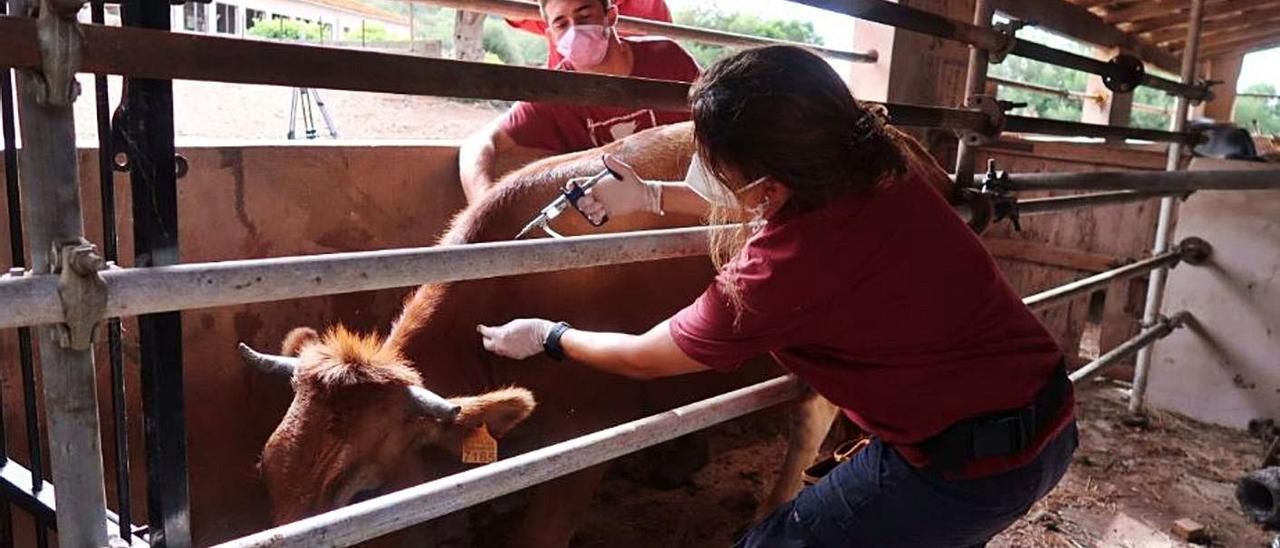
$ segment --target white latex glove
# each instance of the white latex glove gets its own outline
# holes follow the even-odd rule
[[[487,350],[501,356],[514,359],[521,360],[534,356],[544,351],[544,343],[555,323],[542,319],[516,319],[498,327],[477,326],[477,331],[481,334],[483,347]]]
[[[609,155],[604,155],[604,163],[623,178],[620,180],[610,175],[599,182],[582,198],[578,202],[578,206],[593,223],[600,223],[605,215],[622,216],[638,212],[662,214],[662,189],[661,185],[643,180],[637,176],[631,166]],[[586,179],[575,179],[570,182],[582,184]]]

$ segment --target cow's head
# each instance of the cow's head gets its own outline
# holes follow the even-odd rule
[[[286,337],[282,356],[261,354],[242,344],[240,350],[246,362],[265,372],[290,377],[294,392],[292,404],[264,448],[259,468],[270,497],[274,522],[285,523],[430,479],[421,454],[428,446],[437,446],[458,453],[463,439],[482,425],[499,437],[529,416],[536,404],[530,392],[521,388],[508,388],[476,396],[445,399],[423,388],[419,373],[408,364],[398,349],[383,344],[377,337],[356,335],[339,326],[322,337],[309,328],[297,328]]]

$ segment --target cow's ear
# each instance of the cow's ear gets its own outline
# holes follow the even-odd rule
[[[484,424],[494,437],[501,437],[528,417],[537,405],[531,392],[527,389],[512,387],[476,396],[452,398],[451,401],[461,406],[461,410],[453,426],[467,432]]]
[[[309,327],[298,327],[290,331],[286,336],[282,344],[281,354],[285,356],[291,356],[295,357],[299,356],[302,348],[309,344],[320,342],[320,337],[317,331]]]

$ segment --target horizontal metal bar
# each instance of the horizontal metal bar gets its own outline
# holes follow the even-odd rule
[[[707,226],[628,233],[581,236],[561,240],[544,239],[290,257],[189,264],[149,268],[114,269],[102,273],[108,292],[107,317],[123,317],[194,308],[214,307],[412,286],[426,283],[458,281],[700,255],[707,253]],[[57,277],[49,274],[0,278],[0,328],[62,322],[63,315],[57,292]]]
[[[1067,300],[1104,288],[1112,283],[1136,277],[1161,267],[1172,266],[1183,259],[1182,250],[1176,249],[1160,255],[1155,256],[1121,267],[1068,283],[1027,297],[1023,299],[1024,304],[1034,311],[1039,311],[1050,308]]]
[[[853,62],[875,62],[878,56],[874,51],[866,53],[835,49],[822,46],[683,25],[626,16],[620,16],[617,25],[621,31],[647,35],[663,36],[667,38],[695,41],[700,43],[733,47],[752,47],[782,44],[798,46],[810,49],[826,57]],[[474,12],[480,12],[516,20],[541,18],[540,8],[537,3],[513,0],[415,0],[430,5]]]
[[[45,523],[56,530],[56,498],[54,485],[44,480],[38,492],[34,492],[31,472],[19,463],[6,458],[0,465],[0,502],[7,502],[17,505],[37,519],[38,522]],[[106,519],[108,531],[118,531],[119,518],[116,513],[107,510]],[[149,545],[147,539],[135,533],[132,539],[131,547],[144,547]],[[133,526],[130,530],[139,531],[139,527]]]
[[[1280,169],[1268,170],[1165,171],[1131,171],[1052,173],[1023,173],[1009,174],[1004,186],[1012,191],[1068,190],[1097,191],[1120,190],[1163,191],[1180,192],[1227,190],[1280,190]]]
[[[1016,39],[1009,54],[1102,76],[1111,76],[1121,80],[1127,76],[1126,70],[1117,65],[1104,61],[1057,49],[1023,39]],[[1173,95],[1195,100],[1206,100],[1209,95],[1207,87],[1184,84],[1150,74],[1144,74],[1141,80],[1141,85],[1161,90]]]
[[[1097,359],[1072,372],[1069,377],[1073,383],[1078,383],[1093,377],[1106,368],[1137,353],[1144,348],[1165,337],[1184,324],[1189,317],[1189,313],[1185,311],[1174,314],[1171,318],[1161,320],[1158,324],[1143,331],[1133,338],[1119,345]]]
[[[1101,99],[1098,95],[1081,92],[1026,82],[1012,80],[989,76],[988,81],[1001,86],[1036,92],[1055,96],[1066,99],[1070,98],[1096,100]]]
[[[1007,43],[1008,37],[994,30],[951,19],[938,14],[920,9],[881,0],[790,0],[796,3],[806,5],[849,16],[931,36],[960,42],[990,50],[999,50]]]
[[[1022,39],[1008,37],[996,30],[954,20],[934,13],[881,0],[791,0],[799,3],[858,18],[990,50],[1000,51],[1012,40],[1010,54],[1037,60],[1102,76],[1109,75],[1123,77],[1122,69],[1105,62]],[[1183,84],[1147,74],[1144,78],[1142,84],[1196,100],[1206,99],[1208,88]]]
[[[180,79],[424,95],[511,100],[525,100],[623,107],[642,107],[676,111],[687,110],[688,85],[684,83],[429,58],[411,55],[168,32],[146,29],[80,25],[86,37],[81,71],[102,74],[120,74],[139,78]],[[34,19],[0,16],[0,66],[37,69],[39,62]]]
[[[438,59],[408,55],[127,28],[82,25],[87,40],[82,68],[86,72],[163,79],[180,79],[485,99],[538,101],[688,111],[689,83],[600,75]],[[926,126],[960,130],[986,131],[991,123],[984,113],[968,110],[886,103],[886,107],[895,125]],[[35,46],[35,25],[27,18],[0,17],[0,66],[39,69],[39,53]]]
[[[217,548],[344,546],[368,540],[643,449],[798,397],[803,391],[801,382],[787,375],[768,381],[513,457],[487,465],[221,544]]]
[[[1107,192],[1068,196],[1063,196],[1018,200],[1017,211],[1022,217],[1053,213],[1076,208],[1122,204],[1153,199],[1158,197],[1176,195],[1181,192],[1169,191],[1162,192],[1140,191],[1114,191]]]
[[[1200,137],[1198,133],[1179,132],[1083,123],[1012,115],[1006,116],[1005,131],[1016,133],[1030,133],[1073,137],[1116,138],[1136,139],[1160,142],[1176,142],[1194,145],[1199,143]]]

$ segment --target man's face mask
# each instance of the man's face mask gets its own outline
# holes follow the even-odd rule
[[[695,153],[692,158],[690,166],[684,181],[691,189],[709,203],[715,206],[732,209],[743,209],[738,194],[751,188],[765,181],[768,177],[759,178],[735,192],[726,185],[708,169],[699,156]]]
[[[602,25],[578,24],[569,28],[557,43],[556,48],[559,53],[573,64],[575,68],[583,68],[599,65],[604,59],[607,53],[609,45],[610,27]]]

